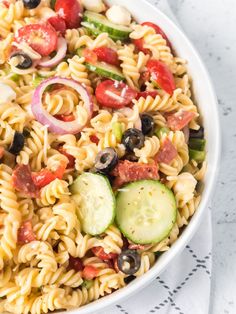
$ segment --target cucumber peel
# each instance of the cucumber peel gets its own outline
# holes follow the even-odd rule
[[[85,11],[83,16],[83,20],[82,25],[87,28],[91,30],[92,32],[101,33],[106,32],[113,39],[117,40],[121,40],[123,41],[129,39],[129,35],[132,31],[133,30],[129,27],[115,24],[109,21],[104,15],[89,11]]]
[[[91,63],[86,61],[85,64],[85,65],[89,71],[93,72],[103,77],[104,77],[119,81],[125,81],[125,78],[123,74],[119,68],[115,66],[108,64],[104,62],[99,62]],[[79,48],[76,53],[81,57],[83,56],[83,52],[84,50],[83,48]]]

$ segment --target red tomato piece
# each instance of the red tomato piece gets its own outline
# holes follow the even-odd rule
[[[63,115],[55,115],[54,117],[59,120],[66,122],[70,122],[75,120],[75,116],[73,114],[65,115],[61,114]]]
[[[148,55],[146,54],[150,54],[150,50],[146,48],[144,48],[144,42],[143,38],[139,38],[141,39],[134,39],[133,42],[136,47],[140,52],[141,50],[144,54]]]
[[[152,96],[150,97],[155,98],[158,94],[158,92],[156,91],[142,91],[144,92],[139,92],[136,98],[137,100],[141,98],[142,97],[146,99],[148,96]]]
[[[182,130],[184,127],[188,125],[191,120],[195,117],[196,117],[196,113],[182,110],[178,112],[167,116],[167,123],[168,127],[174,131]]]
[[[110,48],[106,47],[98,47],[100,48],[96,48],[93,50],[95,54],[96,54],[99,61],[102,61],[112,65],[118,66],[119,65],[119,61],[117,52],[114,50]]]
[[[156,156],[155,157],[155,161],[159,163],[161,163],[170,164],[173,160],[178,154],[176,149],[174,145],[172,143],[167,137],[162,144],[161,142],[161,146]]]
[[[84,49],[82,53],[82,54],[86,61],[93,64],[96,63],[98,58],[97,57],[96,53],[93,51],[89,49]]]
[[[163,30],[157,25],[151,22],[145,22],[140,25],[146,25],[154,29],[156,33],[156,34],[160,34],[166,41],[168,46],[171,48],[171,44],[167,36]]]
[[[32,178],[35,185],[36,186],[39,188],[41,188],[47,185],[51,182],[55,180],[56,178],[55,174],[53,173],[49,170],[45,168],[41,170],[39,170],[41,171],[36,173],[32,173]]]
[[[82,260],[80,258],[76,258],[71,256],[69,258],[69,268],[72,269],[73,269],[79,272],[80,271],[82,271],[84,267],[83,264]]]
[[[22,27],[18,30],[17,35],[15,38],[16,42],[20,43],[21,42],[26,42],[30,47],[41,55],[43,56],[47,56],[51,53],[56,50],[57,46],[57,34],[54,28],[48,23],[46,24],[30,24]]]
[[[99,140],[96,135],[91,135],[90,138],[91,141],[97,145],[98,145],[99,141]]]
[[[109,260],[113,259],[117,257],[117,254],[115,253],[105,253],[104,249],[102,249],[104,248],[99,246],[97,247],[93,247],[92,249],[92,253],[93,251],[94,255],[103,260]]]
[[[48,23],[51,24],[52,27],[61,34],[64,35],[66,30],[66,25],[65,21],[62,17],[58,16],[53,16],[48,19]]]
[[[25,244],[36,240],[36,236],[33,231],[32,222],[29,220],[23,222],[18,230],[18,238],[17,242],[20,244]]]
[[[39,192],[39,191],[32,178],[32,174],[30,170],[29,166],[25,165],[19,165],[18,167],[17,165],[13,172],[12,177],[13,186],[17,191],[22,192],[32,197],[37,197]]]
[[[58,148],[58,151],[63,154],[63,155],[67,157],[68,161],[68,163],[66,169],[69,169],[74,168],[75,164],[75,158],[71,155],[66,152],[65,149],[64,150],[62,146]]]
[[[114,181],[114,188],[118,188],[124,184],[125,183],[146,179],[157,179],[159,178],[158,169],[158,165],[156,164],[143,164],[135,162],[131,162],[127,160],[123,160],[125,161],[120,161],[112,173],[116,178]]]
[[[77,0],[56,0],[55,6],[55,10],[61,18],[63,18],[65,21],[67,29],[79,28],[81,20],[82,16],[82,6],[81,6],[79,1]]]
[[[3,0],[2,3],[6,8],[9,8],[10,4],[9,1],[5,0]]]
[[[153,60],[149,60],[146,66],[150,74],[152,79],[165,91],[169,94],[172,95],[176,87],[174,77],[167,65],[160,61],[151,59]]]
[[[124,107],[130,104],[132,100],[136,98],[137,96],[137,92],[124,83],[110,80],[105,80],[98,85],[96,89],[96,97],[99,103],[104,106],[107,107],[113,108],[115,109]]]
[[[85,266],[82,272],[82,277],[87,280],[91,280],[95,278],[98,274],[99,270],[94,267],[95,266],[88,265],[86,266]]]

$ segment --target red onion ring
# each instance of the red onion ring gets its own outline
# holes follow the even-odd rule
[[[187,145],[189,143],[189,139],[190,133],[189,126],[185,126],[182,131],[183,131],[185,137],[185,141]]]
[[[38,63],[39,66],[44,67],[52,67],[56,65],[65,57],[67,50],[67,44],[66,40],[62,37],[60,37],[58,38],[57,47],[57,52],[55,56],[52,59],[44,58]]]
[[[85,107],[88,113],[88,119],[90,119],[92,115],[93,111],[93,103],[92,98],[90,94],[87,89],[77,82],[73,80],[59,77],[54,77],[43,81],[36,89],[34,93],[31,105],[31,109],[35,117],[41,124],[46,125],[51,132],[57,134],[77,134],[82,130],[85,125],[80,125],[78,121],[79,120],[75,120],[70,122],[66,122],[59,120],[54,117],[43,108],[42,99],[43,94],[45,90],[49,85],[56,84],[62,84],[72,88],[76,90],[84,102]]]

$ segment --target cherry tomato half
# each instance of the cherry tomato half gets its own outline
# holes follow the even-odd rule
[[[150,54],[150,50],[146,48],[144,48],[144,42],[143,38],[139,38],[141,39],[134,39],[133,42],[136,47],[138,50],[138,51],[142,51],[143,53],[147,55]]]
[[[82,55],[85,59],[88,62],[93,64],[97,62],[97,58],[98,60],[96,53],[93,51],[89,49],[84,49],[82,53]]]
[[[132,100],[136,98],[137,96],[137,92],[124,83],[122,82],[115,81],[109,80],[105,80],[98,85],[96,89],[96,97],[99,103],[104,106],[106,107],[115,108],[115,109],[124,107],[130,104]]]
[[[151,22],[143,22],[145,23],[140,24],[144,26],[145,25],[150,27],[154,29],[156,33],[156,34],[160,34],[166,41],[168,46],[172,49],[171,44],[167,36],[163,30],[157,25]]]
[[[99,61],[102,61],[112,65],[118,66],[119,65],[119,61],[117,52],[114,50],[110,48],[106,47],[98,47],[100,48],[96,48],[93,50],[95,54],[96,54]]]
[[[66,30],[66,24],[64,19],[59,16],[53,16],[48,19],[48,23],[50,23],[53,28],[61,34],[64,35]]]
[[[55,6],[55,10],[61,18],[63,18],[65,21],[67,29],[69,29],[78,28],[80,25],[82,13],[82,7],[79,2],[80,1],[74,0],[56,0]]]
[[[98,275],[99,271],[98,269],[93,266],[89,265],[85,266],[82,272],[82,277],[87,280],[91,280],[95,278]]]
[[[41,55],[43,56],[47,56],[51,53],[56,50],[57,46],[57,34],[54,28],[49,24],[30,24],[23,27],[18,30],[18,34],[15,38],[15,41],[19,43],[22,42],[26,42],[30,47]]]
[[[70,122],[75,120],[75,116],[73,114],[65,115],[63,114],[59,115],[60,114],[54,116],[54,117],[59,120],[66,122]]]
[[[146,66],[150,74],[152,79],[165,91],[169,94],[172,95],[176,87],[173,75],[167,65],[160,61],[156,60],[149,60]]]

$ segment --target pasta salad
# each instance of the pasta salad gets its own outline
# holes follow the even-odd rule
[[[37,314],[76,308],[93,301],[127,285],[133,280],[147,272],[164,252],[176,241],[200,203],[200,186],[206,169],[204,132],[198,109],[191,96],[191,80],[187,71],[187,62],[176,55],[170,41],[159,25],[149,22],[137,23],[125,8],[117,5],[109,7],[101,0],[2,0],[0,4],[0,222],[0,313]]]

